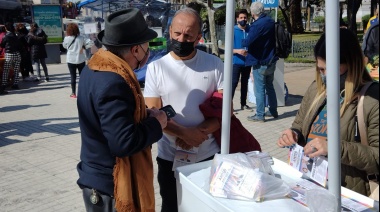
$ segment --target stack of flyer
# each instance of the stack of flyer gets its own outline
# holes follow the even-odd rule
[[[305,178],[309,178],[316,182],[324,187],[328,186],[327,185],[328,167],[328,163],[327,158],[323,156],[319,156],[314,158],[310,158],[306,155],[304,154],[303,147],[297,144],[290,148],[288,158],[288,164],[303,174]]]
[[[291,188],[291,192],[289,195],[289,197],[301,204],[307,207],[306,194],[308,190],[317,189],[321,189],[322,187],[316,184],[315,183],[305,179],[301,179],[301,180],[297,182],[295,186]],[[341,197],[341,201],[342,211],[366,212],[375,211],[372,207],[365,204],[361,202],[359,202],[347,196],[342,195]]]

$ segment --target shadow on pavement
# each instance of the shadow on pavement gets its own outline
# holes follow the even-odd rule
[[[34,140],[43,139],[47,137],[53,137],[51,134],[59,135],[68,135],[72,134],[81,133],[77,130],[79,127],[79,122],[77,117],[73,117],[69,118],[58,118],[35,120],[18,121],[16,122],[4,123],[0,125],[0,147],[27,141],[25,140],[11,139],[19,136],[22,137],[29,137],[28,140]],[[39,133],[44,133],[44,136],[37,135],[31,136],[32,134],[36,134]],[[50,135],[45,133],[50,133]],[[51,123],[54,122],[54,124]]]
[[[287,101],[286,100],[285,106],[293,106],[301,103],[303,96],[299,95],[295,95],[289,94]]]
[[[24,110],[32,107],[39,107],[50,106],[50,104],[43,104],[39,105],[18,105],[12,106],[0,107],[0,112],[8,112],[20,110]]]
[[[283,119],[291,117],[295,117],[296,113],[297,115],[298,110],[297,108],[297,110],[289,111],[282,114],[279,114],[278,118],[267,118],[266,117],[265,122],[269,122],[276,121],[280,119]],[[291,124],[290,122],[289,124]]]

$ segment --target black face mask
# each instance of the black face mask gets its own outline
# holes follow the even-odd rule
[[[138,60],[136,56],[134,56],[138,63],[136,68],[133,70],[139,70],[141,67],[141,62],[146,59],[146,57],[149,55],[150,51],[148,47],[146,51],[145,52],[141,45],[139,45],[142,50],[144,53],[144,58],[143,56],[142,60]]]
[[[182,57],[186,57],[190,55],[195,49],[194,45],[195,41],[193,42],[180,42],[176,40],[172,39],[171,38],[170,49],[170,50],[174,52],[177,56]]]
[[[237,23],[242,27],[245,27],[247,24],[247,20],[242,20]]]

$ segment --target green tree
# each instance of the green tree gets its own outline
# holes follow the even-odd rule
[[[357,32],[356,15],[362,2],[362,0],[346,0],[347,8],[348,26],[348,28],[354,32],[354,33],[358,33]]]
[[[314,22],[319,23],[323,23],[321,24],[325,23],[325,17],[323,16],[318,16],[314,18]]]
[[[191,3],[193,4],[195,3],[201,5],[201,7],[204,7],[206,12],[207,12],[207,16],[205,16],[206,15],[202,14],[202,10],[201,8],[200,13],[202,18],[206,18],[207,17],[207,19],[209,23],[209,30],[212,46],[212,53],[213,53],[219,56],[219,48],[217,43],[216,32],[216,26],[215,28],[216,22],[216,17],[215,13],[219,14],[217,16],[218,18],[222,17],[222,16],[218,11],[219,8],[217,9],[213,7],[213,0],[207,0],[207,2],[205,2],[202,0],[191,0],[188,5]],[[225,13],[224,11],[224,15],[225,17]]]
[[[292,31],[294,33],[303,33],[304,31],[302,20],[301,7],[301,0],[293,0],[291,5],[290,6],[290,20],[292,28],[291,32]]]

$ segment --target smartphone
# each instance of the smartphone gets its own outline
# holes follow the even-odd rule
[[[166,114],[168,118],[168,119],[173,118],[176,114],[176,113],[172,106],[171,105],[167,105],[159,109],[160,110],[164,111]]]

